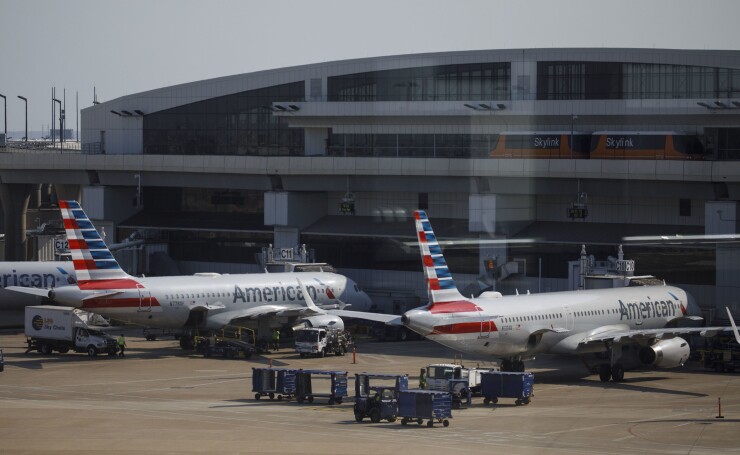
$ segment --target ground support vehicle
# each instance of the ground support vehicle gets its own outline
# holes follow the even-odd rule
[[[116,339],[101,331],[99,327],[87,325],[77,313],[79,310],[72,307],[42,305],[40,306],[26,306],[25,311],[25,332],[28,346],[26,352],[37,351],[48,355],[55,351],[62,353],[66,353],[72,350],[76,352],[85,352],[92,357],[106,351],[110,357],[118,353],[118,347]]]
[[[460,380],[464,379],[468,381],[469,390],[471,394],[476,394],[480,392],[481,373],[490,371],[489,369],[473,368],[466,368],[459,364],[451,364],[432,364],[426,367],[426,389],[431,390],[435,390],[448,392],[451,391],[449,382],[452,380]],[[462,396],[467,396],[467,390],[458,389],[459,394]]]
[[[727,372],[740,371],[740,347],[732,339],[726,338],[715,340],[713,344],[702,349],[696,349],[701,363],[705,368],[712,369],[717,372]]]
[[[362,422],[365,417],[369,417],[372,423],[376,423],[383,419],[394,423],[398,414],[398,395],[400,391],[408,389],[408,375],[374,374],[362,373],[355,375],[355,397],[354,414],[357,422]],[[384,383],[375,386],[379,382]]]
[[[235,358],[249,359],[255,351],[254,347],[250,344],[246,342],[234,339],[230,339],[219,337],[196,337],[195,343],[197,352],[202,352],[205,357],[220,357],[232,359]]]
[[[267,396],[272,400],[276,397],[280,401],[284,398],[288,399],[295,395],[296,379],[296,372],[299,370],[279,368],[253,368],[253,375],[252,379],[253,387],[253,392],[255,392],[255,399],[258,400],[263,396]]]
[[[341,404],[344,397],[348,396],[348,383],[346,371],[314,370],[298,370],[296,373],[296,399],[299,404],[305,401],[312,403],[315,398],[328,398],[328,404]]]
[[[339,356],[351,351],[353,343],[350,333],[344,330],[319,327],[308,327],[295,330],[295,348],[301,357],[312,356],[323,357],[332,353]]]
[[[445,427],[449,426],[449,419],[452,418],[451,411],[451,397],[448,392],[416,389],[400,391],[398,400],[399,404],[399,417],[401,417],[401,424],[406,426],[409,422],[416,421],[420,426],[426,418],[428,427],[432,427],[435,421],[442,423]]]
[[[471,404],[472,393],[470,388],[468,379],[451,379],[448,383],[448,390],[451,396],[453,409],[460,409],[463,403],[469,407]]]
[[[533,392],[534,374],[526,372],[502,372],[492,371],[482,374],[481,383],[481,390],[484,397],[484,404],[497,403],[499,398],[516,398],[515,402],[516,406],[530,403]]]

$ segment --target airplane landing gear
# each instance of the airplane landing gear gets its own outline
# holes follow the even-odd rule
[[[503,372],[525,372],[525,367],[523,361],[518,359],[504,359],[500,365],[500,370]]]

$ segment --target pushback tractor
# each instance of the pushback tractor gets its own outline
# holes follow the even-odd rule
[[[398,396],[401,390],[408,390],[408,375],[375,374],[362,373],[355,375],[355,395],[354,414],[356,422],[362,422],[365,417],[369,417],[371,422],[377,423],[383,420],[394,422],[398,415]]]

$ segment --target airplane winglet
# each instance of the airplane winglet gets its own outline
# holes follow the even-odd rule
[[[728,307],[726,307],[726,310],[732,327],[735,338],[738,344],[740,344],[740,334],[738,331],[737,327]]]
[[[323,313],[323,311],[316,306],[307,289],[300,279],[296,278],[297,281],[305,299],[307,308],[318,313]]]

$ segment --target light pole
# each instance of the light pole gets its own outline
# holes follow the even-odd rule
[[[3,146],[7,146],[7,105],[6,96],[1,94],[0,95],[3,99],[4,105],[4,135]]]
[[[27,98],[26,98],[22,96],[18,95],[18,98],[23,100],[25,104],[25,139],[26,145],[28,142],[28,138],[27,119]]]
[[[52,98],[53,102],[55,102],[59,103],[60,109],[59,126],[60,126],[59,130],[60,136],[60,148],[63,149],[63,130],[62,132],[63,124],[63,120],[64,114],[62,108],[62,102],[56,98]]]

